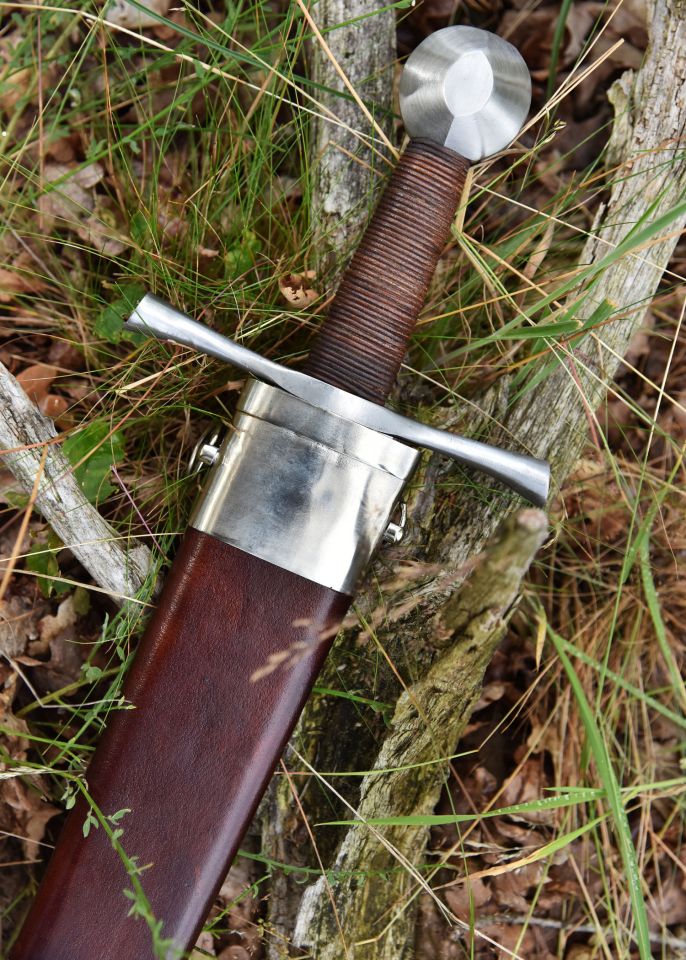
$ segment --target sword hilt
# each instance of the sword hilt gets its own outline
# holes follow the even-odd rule
[[[404,418],[382,406],[392,387],[423,303],[436,265],[448,237],[470,162],[489,156],[506,146],[517,135],[530,103],[531,84],[526,64],[513,46],[493,34],[470,27],[448,27],[429,36],[408,59],[401,83],[401,108],[408,133],[413,138],[396,169],[344,277],[303,373],[279,366],[208,329],[151,296],[145,296],[128,321],[128,328],[143,330],[159,338],[190,346],[250,371],[256,378],[275,386],[323,412],[399,440],[438,451],[501,480],[536,504],[544,504],[548,496],[549,466],[543,461],[440,431]]]
[[[400,104],[405,126],[412,139],[392,175],[357,250],[343,278],[305,367],[307,374],[381,405],[390,394],[427,294],[438,260],[449,238],[455,213],[462,197],[469,163],[500,151],[516,136],[529,109],[531,88],[529,73],[520,54],[505,39],[471,27],[448,27],[429,36],[408,58],[401,83]]]
[[[210,443],[202,454],[214,464],[123,692],[136,710],[115,712],[85,778],[102,827],[86,836],[83,827],[89,808],[84,798],[72,811],[29,918],[11,954],[12,960],[146,960],[161,955],[150,934],[169,940],[166,956],[190,950],[350,602],[356,580],[373,554],[417,458],[416,446],[426,446],[477,467],[542,504],[548,491],[548,464],[413,422],[379,405],[392,385],[459,200],[468,161],[498,150],[516,134],[529,102],[506,96],[522,73],[521,59],[507,43],[471,28],[448,28],[420,46],[409,62],[401,90],[406,127],[415,139],[404,156],[338,295],[306,375],[260,357],[149,296],[142,299],[128,326],[198,349],[247,369],[261,380],[245,387],[233,430],[216,453]],[[146,917],[135,922],[124,890],[130,884],[142,884]],[[126,816],[123,829],[109,830],[116,811]]]

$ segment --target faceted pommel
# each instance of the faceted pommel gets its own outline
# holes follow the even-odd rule
[[[453,150],[471,161],[477,161],[501,151],[517,136],[528,113],[531,100],[531,82],[528,68],[516,48],[496,34],[466,26],[453,26],[434,32],[417,47],[407,60],[400,83],[400,107],[407,132],[412,138],[428,140]]]

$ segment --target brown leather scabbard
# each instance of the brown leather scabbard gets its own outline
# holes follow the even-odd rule
[[[134,708],[113,714],[86,776],[90,793],[105,817],[128,808],[117,826],[124,829],[119,841],[128,857],[144,868],[139,877],[155,918],[163,920],[162,935],[186,950],[195,940],[328,651],[351,598],[243,552],[207,534],[188,529],[123,691]],[[132,903],[123,891],[133,888],[124,865],[102,828],[82,834],[88,806],[82,801],[71,812],[21,935],[10,957],[17,960],[153,960],[152,936],[146,921],[128,916]]]

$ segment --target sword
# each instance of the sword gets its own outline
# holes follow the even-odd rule
[[[322,665],[366,566],[384,538],[397,541],[403,533],[392,517],[423,446],[485,472],[540,505],[546,501],[550,470],[545,462],[440,431],[397,414],[383,405],[395,380],[463,190],[468,164],[502,150],[518,133],[530,103],[530,78],[520,54],[504,39],[470,27],[449,27],[428,37],[407,60],[400,87],[401,111],[410,139],[346,273],[303,373],[278,365],[220,335],[148,294],[128,320],[129,327],[210,355],[250,373],[231,430],[223,443],[201,443],[196,462],[209,466],[208,477],[127,679],[123,695],[136,708],[113,715],[88,769],[82,795],[70,813],[10,960],[145,960],[178,957],[192,947]],[[94,805],[100,827],[84,835]]]

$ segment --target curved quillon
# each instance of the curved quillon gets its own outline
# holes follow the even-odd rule
[[[415,49],[406,62],[400,85],[400,107],[406,130],[412,138],[429,140],[453,150],[471,161],[477,161],[501,151],[517,136],[528,113],[531,100],[531,82],[528,68],[516,48],[497,35],[469,26],[446,27],[430,35]]]
[[[535,504],[543,505],[548,497],[550,470],[547,462],[437,429],[402,416],[391,410],[339,389],[315,378],[276,363],[236,343],[196,321],[148,293],[138,305],[126,323],[127,328],[146,333],[162,341],[169,341],[189,347],[249,372],[257,379],[277,387],[294,397],[337,418],[358,424],[382,435],[441,453],[466,466],[473,467],[501,481]]]

